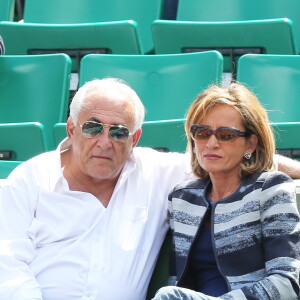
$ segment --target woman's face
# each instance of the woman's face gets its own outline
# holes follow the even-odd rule
[[[256,147],[257,142],[257,138],[254,134],[247,138],[245,137],[238,137],[232,140],[226,141],[219,141],[213,133],[210,137],[205,138],[195,141],[195,152],[198,162],[202,168],[208,172],[210,176],[223,176],[234,175],[239,176],[240,172],[240,164],[246,151],[253,153]],[[218,104],[211,109],[198,125],[204,125],[209,127],[213,130],[223,127],[235,128],[243,132],[246,130],[242,124],[242,120],[239,113],[235,108],[225,104]]]

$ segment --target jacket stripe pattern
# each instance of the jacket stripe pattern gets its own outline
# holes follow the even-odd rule
[[[211,213],[213,244],[214,252],[219,270],[226,280],[230,292],[222,296],[223,299],[280,300],[296,299],[299,293],[300,247],[300,238],[299,213],[296,205],[295,188],[292,180],[286,175],[280,172],[263,172],[263,173],[247,176],[234,194],[218,202]],[[201,180],[200,179],[183,183],[177,186],[169,196],[169,215],[170,225],[173,232],[173,251],[170,264],[171,273],[170,282],[179,285],[188,261],[189,251],[208,207],[206,196],[210,183],[209,179]]]

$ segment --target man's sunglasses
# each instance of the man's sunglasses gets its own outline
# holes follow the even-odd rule
[[[220,142],[231,142],[235,140],[236,138],[241,137],[247,137],[251,135],[251,133],[249,132],[242,132],[239,130],[235,128],[227,127],[221,127],[215,130],[212,129],[208,126],[194,124],[194,125],[191,126],[190,131],[191,136],[194,141],[203,141],[207,140],[213,135],[215,135],[216,139]]]
[[[104,124],[99,122],[93,121],[86,121],[81,125],[82,134],[87,138],[93,138],[103,133],[105,127],[109,128],[109,134],[112,139],[116,142],[123,142],[127,140],[130,135],[132,135],[127,127],[122,125],[114,125]]]

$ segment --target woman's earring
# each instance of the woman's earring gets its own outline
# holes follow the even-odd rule
[[[193,151],[195,154],[196,152],[196,150],[194,146]]]
[[[252,154],[251,152],[247,151],[244,155],[244,157],[248,160],[251,158]]]

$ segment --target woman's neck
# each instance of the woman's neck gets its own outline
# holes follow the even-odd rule
[[[211,201],[215,202],[225,198],[231,195],[237,190],[241,183],[241,177],[239,176],[233,176],[219,177],[211,176],[212,187],[209,193],[209,198],[210,196]]]

